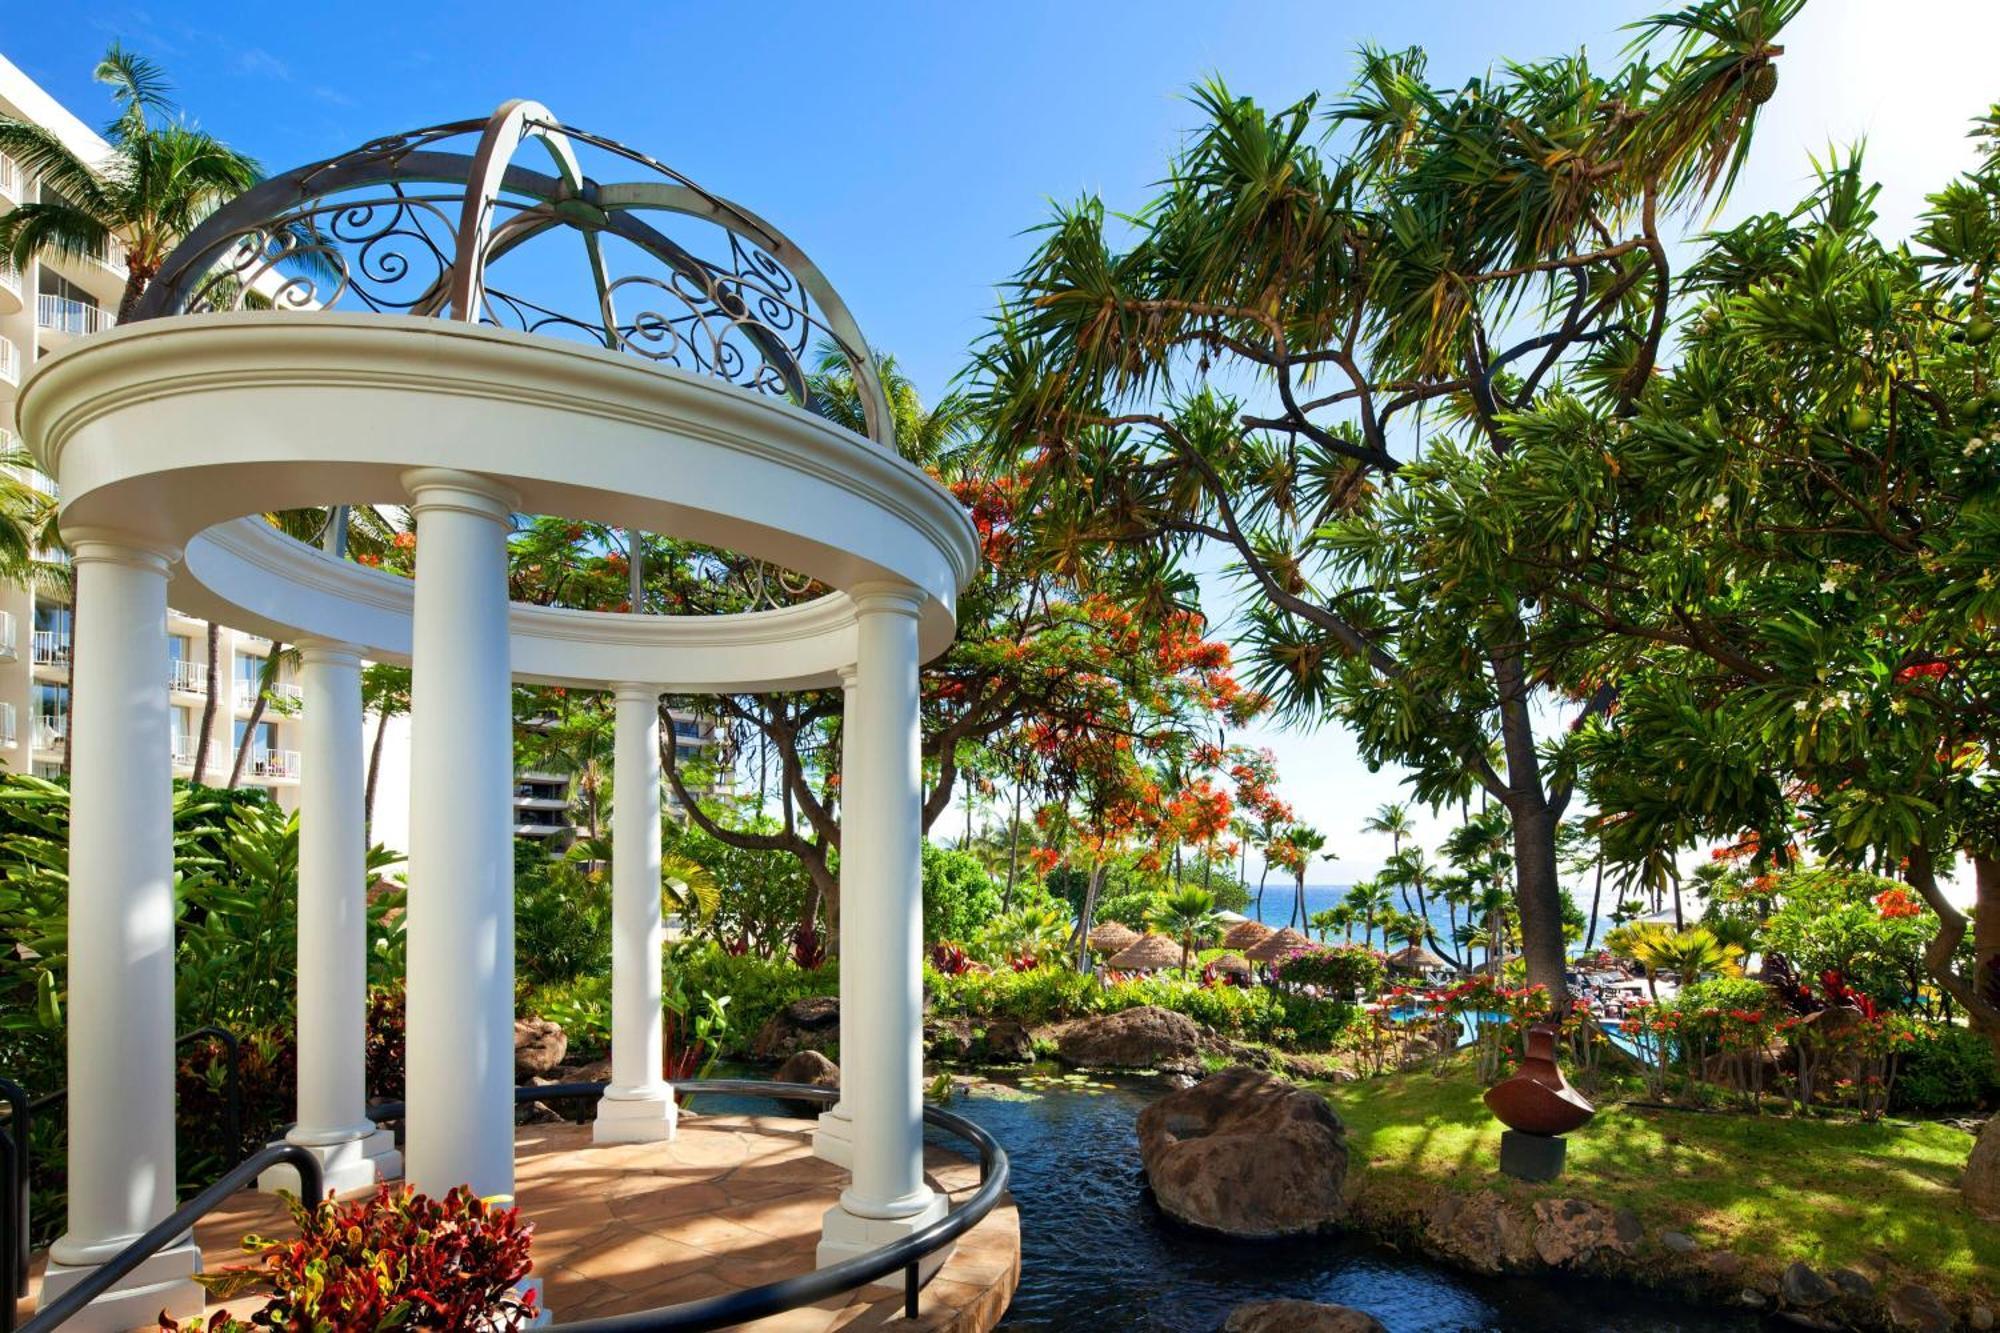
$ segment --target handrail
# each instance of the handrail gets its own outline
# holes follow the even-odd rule
[[[666,1307],[551,1326],[548,1333],[693,1333],[721,1329],[817,1302],[867,1285],[902,1269],[906,1318],[918,1317],[920,1262],[985,1219],[1005,1192],[1009,1174],[1008,1156],[997,1140],[976,1123],[937,1107],[925,1106],[923,1119],[973,1144],[979,1152],[981,1186],[965,1204],[899,1241],[816,1271],[751,1288]],[[831,1104],[838,1100],[837,1090],[754,1080],[720,1079],[675,1081],[675,1093],[723,1094]],[[577,1099],[602,1095],[603,1081],[517,1087],[515,1103]],[[370,1118],[380,1122],[405,1117],[405,1103],[384,1103],[370,1108]]]
[[[185,1237],[196,1223],[271,1167],[288,1164],[298,1170],[301,1199],[319,1199],[325,1191],[320,1159],[304,1146],[277,1141],[251,1155],[89,1274],[40,1311],[21,1329],[20,1333],[51,1333],[155,1254]]]
[[[12,1285],[8,1289],[14,1296],[25,1295],[31,1260],[30,1198],[28,1179],[32,1115],[30,1098],[24,1088],[11,1080],[0,1079],[0,1096],[11,1108],[8,1141],[8,1173],[0,1192],[0,1208],[4,1208],[8,1227],[18,1229],[18,1233],[6,1237],[13,1243],[0,1247],[0,1255],[10,1250],[17,1254]],[[0,1330],[13,1328],[12,1304],[9,1300],[6,1311],[0,1314]],[[8,1207],[5,1201],[18,1195],[18,1207]]]

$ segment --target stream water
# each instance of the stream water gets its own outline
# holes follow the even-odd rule
[[[987,1127],[1011,1154],[1013,1193],[1021,1214],[1023,1261],[1020,1289],[1002,1328],[1113,1333],[1121,1330],[1214,1333],[1232,1307],[1248,1300],[1289,1297],[1340,1303],[1368,1311],[1395,1333],[1520,1329],[1534,1333],[1749,1333],[1764,1326],[1757,1318],[1667,1305],[1614,1286],[1577,1280],[1478,1279],[1376,1246],[1330,1237],[1264,1243],[1234,1242],[1181,1228],[1160,1214],[1145,1186],[1134,1133],[1135,1116],[1162,1090],[1148,1079],[1110,1083],[1104,1090],[1038,1086],[1031,1101],[976,1094],[955,1099],[953,1109]]]

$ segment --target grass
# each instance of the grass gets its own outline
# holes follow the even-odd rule
[[[1973,1144],[1972,1135],[1945,1125],[1894,1121],[1818,1120],[1644,1108],[1601,1095],[1596,1120],[1569,1138],[1567,1171],[1557,1182],[1533,1187],[1497,1175],[1500,1127],[1481,1102],[1482,1087],[1462,1063],[1440,1078],[1427,1071],[1414,1071],[1322,1089],[1350,1130],[1349,1147],[1368,1187],[1426,1185],[1467,1191],[1498,1187],[1522,1201],[1573,1196],[1634,1210],[1652,1235],[1682,1230],[1706,1248],[1733,1250],[1762,1267],[1802,1260],[1823,1271],[1849,1265],[1875,1276],[1924,1282],[1945,1294],[1991,1297],[2000,1278],[2000,1229],[1976,1219],[1960,1200],[1955,1184]]]

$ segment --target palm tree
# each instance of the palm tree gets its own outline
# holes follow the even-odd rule
[[[1308,925],[1304,893],[1306,874],[1312,855],[1321,851],[1326,845],[1326,835],[1304,824],[1290,824],[1273,840],[1283,848],[1283,858],[1295,874],[1295,900],[1292,912],[1288,918],[1288,926],[1303,927]]]
[[[110,87],[120,112],[105,130],[112,154],[96,165],[77,156],[53,131],[27,121],[0,117],[0,150],[40,180],[39,199],[20,204],[0,218],[0,249],[19,270],[48,252],[67,257],[106,254],[113,234],[124,241],[126,276],[116,318],[126,321],[173,249],[217,206],[255,185],[260,175],[254,161],[175,117],[166,77],[156,64],[113,43],[94,71],[94,78]],[[70,712],[76,716],[74,646],[72,642]],[[68,768],[73,727],[64,730],[64,766]],[[70,608],[73,623],[79,609],[72,589]]]
[[[1369,833],[1385,833],[1392,837],[1392,861],[1401,854],[1403,838],[1414,834],[1414,822],[1407,804],[1387,801],[1363,822],[1362,831]],[[1404,902],[1405,911],[1410,909],[1406,885],[1405,889]]]
[[[71,257],[102,253],[114,233],[125,242],[126,280],[117,315],[121,322],[129,316],[176,245],[217,206],[254,185],[260,176],[255,161],[179,119],[169,98],[169,84],[158,65],[113,43],[93,75],[109,87],[121,110],[106,130],[111,156],[96,166],[75,155],[52,131],[26,121],[0,118],[0,149],[41,180],[41,200],[21,204],[0,220],[0,246],[20,268],[48,251]]]
[[[1389,888],[1377,878],[1358,882],[1349,888],[1345,902],[1353,912],[1358,923],[1363,926],[1363,943],[1371,945],[1377,925],[1392,907],[1392,897]]]
[[[1215,897],[1207,890],[1191,886],[1161,897],[1147,910],[1146,919],[1149,927],[1179,941],[1183,952],[1182,971],[1189,972],[1194,949],[1213,941],[1220,932],[1220,918],[1215,909]]]
[[[289,666],[296,672],[300,658],[298,650],[274,641],[261,667],[256,681],[257,693],[236,750],[236,754],[227,784],[228,789],[235,789],[240,783],[247,765],[256,747],[256,739],[281,668]],[[212,678],[209,683],[212,700],[218,683]]]
[[[1436,875],[1436,866],[1430,862],[1421,846],[1413,845],[1395,853],[1379,878],[1385,883],[1401,890],[1406,912],[1411,908],[1410,895],[1413,890],[1415,895],[1414,915],[1418,920],[1429,921],[1428,887]]]

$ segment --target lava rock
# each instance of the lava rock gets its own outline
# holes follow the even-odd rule
[[[1344,1126],[1324,1099],[1259,1070],[1231,1069],[1157,1100],[1142,1111],[1137,1125],[1142,1163],[1161,1209],[1181,1222],[1238,1237],[1265,1238],[1322,1231],[1341,1221],[1347,1212],[1343,1189],[1348,1160]]]
[[[1888,1298],[1887,1310],[1893,1328],[1915,1330],[1919,1333],[1949,1333],[1955,1326],[1954,1318],[1933,1291],[1919,1284],[1907,1283],[1896,1288]]]
[[[1659,1238],[1661,1246],[1673,1253],[1685,1256],[1698,1253],[1699,1245],[1687,1234],[1676,1231],[1669,1231],[1661,1234]]]
[[[1976,1305],[1968,1312],[1968,1324],[1970,1328],[1981,1333],[1994,1328],[1996,1320],[1994,1311],[1985,1305]]]
[[[1708,1261],[1710,1271],[1719,1278],[1728,1279],[1740,1275],[1744,1269],[1744,1263],[1740,1256],[1730,1251],[1724,1250],[1711,1254]]]
[[[840,1085],[840,1071],[837,1065],[821,1052],[809,1049],[797,1052],[783,1062],[772,1077],[775,1082],[799,1084],[819,1088],[838,1089]],[[821,1103],[790,1099],[780,1104],[792,1114],[802,1116],[816,1116],[828,1108]]]
[[[1874,1283],[1863,1274],[1851,1268],[1844,1267],[1833,1270],[1828,1276],[1832,1283],[1847,1297],[1858,1299],[1868,1299],[1873,1297],[1875,1293]]]
[[[550,1020],[534,1017],[515,1020],[514,1025],[514,1056],[517,1081],[542,1077],[561,1064],[567,1051],[567,1037],[563,1027]]]
[[[789,1004],[766,1022],[753,1039],[750,1053],[758,1060],[779,1061],[805,1049],[824,1051],[837,1045],[839,1038],[839,1002],[837,997],[818,996],[805,998]]]
[[[1787,1306],[1803,1309],[1814,1309],[1833,1301],[1839,1293],[1833,1284],[1802,1262],[1794,1261],[1780,1275],[1780,1295]]]
[[[1532,1240],[1537,1254],[1545,1264],[1555,1268],[1580,1268],[1607,1253],[1630,1258],[1642,1233],[1636,1217],[1620,1214],[1602,1205],[1575,1198],[1539,1201],[1534,1205],[1535,1226]]]
[[[965,1019],[942,1019],[926,1023],[924,1030],[924,1047],[934,1058],[955,1062],[970,1060],[976,1050],[972,1024]]]
[[[1986,1124],[1979,1134],[1961,1181],[1961,1192],[1968,1206],[1977,1214],[1989,1220],[2000,1221],[2000,1115],[1994,1115]]]
[[[987,1063],[1016,1065],[1033,1063],[1035,1055],[1034,1040],[1025,1026],[1014,1020],[1000,1019],[988,1023],[979,1037],[976,1052],[977,1058]]]
[[[1057,1039],[1058,1058],[1072,1067],[1174,1070],[1198,1073],[1203,1042],[1200,1028],[1184,1015],[1151,1005],[1076,1020],[1064,1026]]]
[[[1423,1234],[1430,1247],[1442,1258],[1477,1272],[1490,1275],[1533,1270],[1539,1261],[1529,1218],[1508,1206],[1497,1193],[1483,1190],[1464,1195],[1446,1190],[1425,1220]]]
[[[1343,1306],[1299,1300],[1272,1300],[1246,1303],[1231,1310],[1223,1326],[1223,1333],[1386,1333],[1385,1327],[1371,1315]]]

